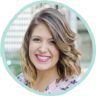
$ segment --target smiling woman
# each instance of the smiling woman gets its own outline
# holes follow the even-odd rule
[[[34,29],[32,33],[32,34],[29,45],[29,55],[30,59],[35,67],[36,67],[37,70],[42,70],[40,71],[45,70],[47,70],[53,67],[55,67],[56,70],[56,63],[58,62],[59,56],[59,51],[56,47],[54,42],[53,42],[54,40],[51,33],[48,28],[44,23],[40,22]]]
[[[81,72],[81,69],[78,63],[79,59],[80,53],[76,50],[74,42],[76,39],[76,35],[69,27],[65,17],[59,10],[52,8],[45,8],[36,14],[31,22],[25,35],[23,44],[21,50],[21,55],[22,67],[23,73],[21,73],[18,77],[18,79],[31,88],[39,91],[45,93],[57,93],[62,92],[70,87],[75,84],[78,80],[79,76]]]

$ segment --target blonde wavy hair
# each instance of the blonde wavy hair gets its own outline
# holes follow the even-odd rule
[[[32,32],[37,25],[41,22],[42,22],[48,27],[51,32],[54,39],[56,43],[56,47],[57,47],[60,53],[59,60],[57,64],[57,70],[58,74],[60,77],[60,79],[63,79],[68,76],[71,77],[69,76],[77,75],[77,76],[81,73],[81,69],[78,62],[79,60],[80,53],[76,50],[74,42],[76,39],[76,33],[73,32],[68,25],[68,24],[64,15],[56,9],[52,8],[47,8],[37,13],[32,20],[25,34],[25,35],[21,51],[21,64],[23,72],[24,75],[29,85],[34,83],[37,77],[37,72],[35,67],[32,63],[29,56],[29,44]]]

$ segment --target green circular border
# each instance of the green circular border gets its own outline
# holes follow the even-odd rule
[[[5,67],[11,76],[21,85],[30,91],[39,94],[37,95],[51,96],[62,95],[66,93],[67,92],[72,89],[84,80],[87,76],[91,70],[92,66],[93,66],[96,55],[96,53],[95,55],[96,51],[95,48],[96,50],[96,45],[95,41],[94,36],[92,33],[91,29],[90,28],[86,22],[79,14],[72,9],[66,5],[58,2],[47,0],[46,1],[44,0],[45,1],[42,0],[40,1],[33,2],[29,4],[24,7],[18,12],[17,13],[8,24],[3,33],[1,40],[1,49],[0,47],[1,51],[0,54],[1,52],[1,56],[3,60]],[[51,4],[52,3],[60,5],[63,7],[65,7],[74,12],[75,13],[77,13],[76,14],[80,19],[81,20],[88,31],[91,39],[92,41],[92,55],[93,53],[91,63],[88,69],[88,70],[83,78],[76,84],[70,88],[66,90],[67,91],[59,94],[46,94],[39,92],[38,92],[34,90],[33,90],[22,83],[15,77],[17,76],[14,76],[14,75],[10,70],[7,64],[6,65],[6,60],[4,52],[4,40],[6,36],[6,32],[8,32],[8,30],[12,23],[16,18],[19,14],[20,15],[21,12],[27,8],[36,4],[40,4],[38,3],[46,3]]]

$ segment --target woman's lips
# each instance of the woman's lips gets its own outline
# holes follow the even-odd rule
[[[48,56],[37,54],[36,53],[36,57],[39,62],[47,62],[51,57],[52,56]]]

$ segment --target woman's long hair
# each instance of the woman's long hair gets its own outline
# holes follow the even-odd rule
[[[47,8],[39,12],[35,15],[28,28],[28,29],[25,34],[24,41],[22,46],[21,55],[21,59],[22,69],[27,81],[28,81],[29,85],[30,83],[33,84],[35,82],[37,75],[36,69],[34,65],[32,63],[29,56],[29,44],[32,33],[32,32],[37,25],[41,22],[42,22],[48,27],[51,32],[54,39],[56,43],[56,47],[57,47],[60,53],[59,60],[57,64],[57,70],[58,74],[60,77],[60,79],[63,79],[68,76],[79,75],[81,71],[81,69],[78,62],[79,61],[79,57],[80,53],[76,50],[74,42],[76,39],[76,35],[70,28],[68,24],[64,15],[60,13],[57,9],[49,8]]]

